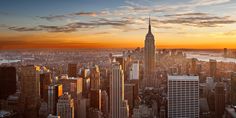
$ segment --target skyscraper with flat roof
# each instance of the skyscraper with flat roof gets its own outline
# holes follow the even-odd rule
[[[116,62],[112,64],[112,74],[110,82],[110,118],[122,118],[121,113],[122,101],[123,103],[124,97],[124,75],[121,65],[117,62]]]
[[[199,118],[199,77],[197,76],[168,76],[168,93],[167,91],[168,99],[168,118]]]

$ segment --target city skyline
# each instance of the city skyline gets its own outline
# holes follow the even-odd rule
[[[145,34],[147,30],[148,16],[152,18],[153,34],[156,38],[155,44],[157,48],[188,48],[207,49],[234,48],[236,35],[235,29],[236,25],[235,8],[236,2],[231,0],[183,0],[179,1],[169,0],[165,1],[145,0],[140,0],[136,1],[132,0],[124,0],[113,1],[103,0],[98,2],[94,0],[84,1],[75,1],[71,2],[59,1],[55,2],[51,1],[28,1],[12,1],[10,2],[5,0],[1,2],[0,13],[0,29],[1,33],[0,40],[0,49],[36,48],[128,48],[143,47]]]

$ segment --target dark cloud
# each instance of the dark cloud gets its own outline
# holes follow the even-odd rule
[[[8,27],[9,30],[12,30],[20,32],[33,31],[40,31],[43,29],[36,27]]]
[[[97,20],[88,22],[78,22],[70,23],[65,25],[59,26],[39,25],[34,27],[8,27],[9,30],[20,31],[18,32],[31,31],[39,31],[56,32],[73,32],[78,31],[76,30],[82,28],[84,29],[89,28],[89,29],[102,26],[110,26],[116,28],[128,25],[129,24],[133,24],[133,22],[129,20],[126,19],[122,20],[111,20],[102,18]]]
[[[62,20],[67,18],[71,18],[79,16],[89,16],[93,17],[98,16],[109,14],[109,12],[107,11],[100,11],[98,12],[78,12],[67,14],[60,15],[56,15],[42,16],[38,16],[39,18],[49,20],[49,21],[56,20]]]
[[[181,14],[165,15],[166,19],[167,20],[162,20],[159,22],[166,24],[179,24],[191,26],[200,27],[219,27],[221,25],[227,24],[231,24],[236,23],[236,20],[231,20],[229,16],[218,17],[220,16],[214,16],[210,14],[204,13],[184,13],[186,14]]]

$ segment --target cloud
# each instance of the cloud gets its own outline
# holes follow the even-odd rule
[[[191,26],[200,27],[219,27],[220,25],[231,24],[236,23],[236,20],[231,19],[229,16],[222,16],[224,17],[215,16],[210,14],[204,13],[184,13],[182,14],[177,14],[165,15],[166,19],[165,20],[161,20],[160,22],[166,24],[179,24]]]
[[[92,17],[105,15],[109,14],[109,11],[105,10],[97,12],[78,12],[72,13],[61,15],[56,15],[42,16],[38,16],[39,18],[44,19],[49,21],[56,20],[63,20],[69,18],[73,18],[79,16],[88,16]]]
[[[233,31],[225,32],[224,35],[228,35],[232,36],[236,35],[236,30],[231,30]]]
[[[20,32],[33,31],[39,31],[43,30],[37,27],[17,27],[13,26],[15,27],[8,27],[9,30],[12,30]]]
[[[70,32],[74,32],[78,30],[76,29],[82,29],[80,28],[87,29],[85,28],[89,29],[102,26],[110,26],[114,28],[118,28],[118,29],[129,24],[133,24],[133,22],[127,19],[119,20],[113,20],[102,18],[100,18],[100,19],[88,22],[75,22],[60,26],[41,25],[40,25],[33,27],[19,27],[13,26],[15,27],[10,27],[7,29],[20,32],[33,31],[39,31],[56,32],[66,32],[64,33]]]

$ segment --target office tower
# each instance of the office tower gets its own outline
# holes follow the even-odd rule
[[[50,72],[46,72],[48,73],[44,73],[40,74],[40,93],[41,99],[42,99],[46,102],[48,102],[48,86],[52,83],[52,79],[51,74]]]
[[[83,99],[79,100],[79,118],[87,118],[87,116],[88,110],[87,110],[89,107],[89,102],[90,100],[86,98],[81,98]]]
[[[49,113],[48,112],[48,106],[46,102],[44,101],[43,100],[40,104],[39,113],[39,117],[42,118],[46,118],[47,117]]]
[[[77,77],[77,64],[70,64],[72,63],[68,64],[68,77]]]
[[[217,61],[215,60],[210,59],[209,61],[210,65],[210,69],[209,67],[210,73],[210,77],[216,77],[217,63]]]
[[[50,114],[56,115],[57,105],[58,100],[60,96],[61,96],[63,92],[63,88],[62,84],[51,84],[53,85],[49,85],[48,88],[48,110]]]
[[[120,109],[121,113],[120,117],[123,118],[129,118],[129,108],[128,101],[127,100],[123,100],[122,103],[122,105]]]
[[[91,82],[90,86],[91,90],[96,90],[100,89],[100,73],[99,69],[97,65],[95,65],[91,68],[90,79],[90,84]]]
[[[110,118],[122,118],[121,114],[121,110],[120,110],[122,106],[122,103],[124,99],[124,75],[121,65],[117,62],[116,62],[112,64],[112,74],[110,80]]]
[[[149,87],[155,86],[153,84],[153,83],[155,68],[155,40],[153,35],[151,31],[151,27],[150,18],[149,19],[149,27],[148,32],[146,36],[144,50],[144,78],[142,83],[142,88]]]
[[[218,82],[215,87],[215,114],[216,118],[222,118],[225,110],[225,95],[224,84],[222,82]]]
[[[139,61],[134,61],[132,64],[130,71],[130,75],[129,79],[132,80],[139,80],[139,72],[140,74],[139,69]]]
[[[196,68],[197,62],[198,60],[196,58],[192,58],[192,63],[191,72],[192,70],[191,74],[196,75],[197,73],[197,66]]]
[[[124,71],[125,65],[125,61],[123,56],[116,56],[115,58],[116,62],[120,62],[118,63],[120,64],[123,71]]]
[[[16,91],[16,71],[15,67],[0,67],[0,99],[4,99],[6,100],[8,96],[15,93]]]
[[[74,118],[74,102],[71,96],[71,95],[66,92],[67,93],[65,93],[61,96],[59,98],[57,105],[57,115],[61,117],[62,118]]]
[[[21,81],[20,79],[21,85],[21,102],[23,106],[23,108],[25,112],[24,117],[35,117],[37,115],[40,99],[40,76],[39,78],[40,67],[38,66],[30,65],[28,66],[23,66],[21,69],[20,75]]]
[[[95,108],[99,110],[101,110],[101,90],[99,89],[97,90],[90,90],[90,107]]]
[[[109,109],[109,98],[107,93],[104,89],[101,94],[102,98],[101,96],[101,110],[105,117],[108,117]]]
[[[231,75],[231,104],[236,105],[236,72],[233,72]]]
[[[124,91],[124,97],[127,101],[128,100],[129,109],[132,111],[134,106],[134,101],[135,99],[134,94],[135,88],[135,84],[125,84],[124,87],[125,85],[124,89],[125,93]]]
[[[198,118],[199,116],[199,77],[197,76],[168,76],[168,93],[167,91],[168,99],[168,118]]]
[[[82,97],[83,85],[83,79],[78,77],[77,78],[73,78],[74,77],[70,78],[64,78],[59,80],[59,84],[60,82],[63,86],[63,93],[66,92],[68,92],[70,94],[74,101],[75,111],[75,117],[77,118],[79,113],[78,106],[79,108],[79,101]]]

